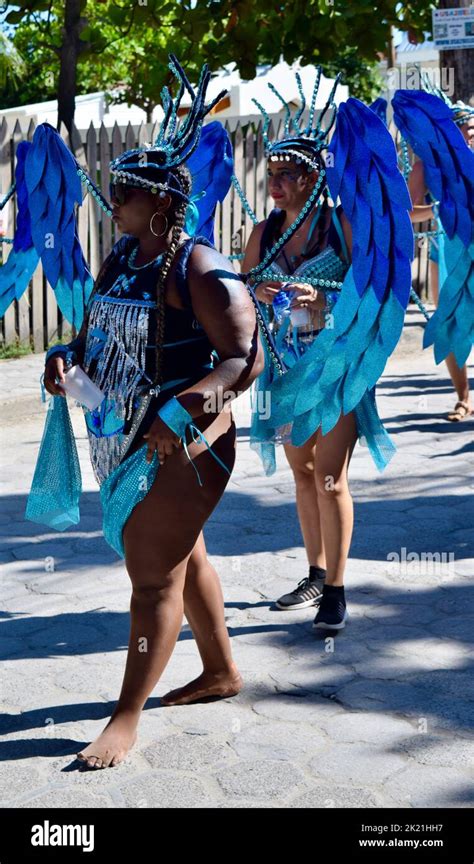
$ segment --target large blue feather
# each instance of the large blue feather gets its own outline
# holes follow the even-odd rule
[[[444,236],[438,237],[439,253],[439,276],[440,288],[438,306],[425,327],[423,341],[423,348],[433,345],[435,361],[438,365],[452,352],[460,369],[467,361],[474,343],[474,239],[467,248],[457,235],[452,238]]]
[[[395,121],[401,133],[423,163],[426,184],[431,193],[439,202],[439,217],[446,236],[440,236],[439,274],[440,290],[438,307],[427,324],[424,332],[423,347],[434,346],[435,362],[439,363],[453,351],[458,366],[462,367],[467,360],[474,341],[474,153],[467,145],[460,131],[452,119],[451,109],[441,98],[423,91],[398,90],[392,102]]]
[[[379,97],[369,106],[383,122],[387,126],[387,106],[388,104],[386,99]]]
[[[424,91],[398,90],[392,101],[395,122],[401,134],[408,142],[416,154],[423,162],[426,184],[430,191],[439,201],[439,213],[442,224],[449,237],[456,235],[460,237],[465,246],[469,246],[472,238],[474,215],[474,154],[466,144],[461,132],[453,121],[451,109],[442,99]]]
[[[28,192],[28,206],[31,218],[31,232],[34,245],[41,259],[45,274],[56,294],[56,298],[63,314],[78,330],[81,325],[85,308],[93,287],[93,281],[82,251],[76,231],[75,204],[82,204],[82,187],[77,171],[76,161],[56,130],[47,122],[37,127],[25,160],[25,179]]]
[[[32,244],[30,215],[28,208],[28,194],[25,181],[25,160],[31,146],[30,142],[19,142],[17,150],[17,162],[15,170],[15,177],[17,204],[17,224],[12,248],[5,263],[0,268],[0,317],[3,316],[12,302],[21,298],[31,279],[38,263],[38,255]]]
[[[18,251],[12,248],[8,256],[6,263],[0,267],[0,317],[4,315],[6,311],[12,302],[20,299],[27,287],[36,269],[38,263],[39,257],[34,247],[30,245],[29,249],[18,249]]]
[[[27,141],[23,141],[18,144],[16,154],[17,162],[15,172],[16,193],[17,205],[17,221],[14,239],[13,248],[16,251],[29,249],[33,245],[31,234],[31,221],[28,206],[28,193],[25,180],[25,162],[28,151],[31,147],[31,143]]]
[[[190,170],[192,177],[192,197],[197,197],[196,204],[198,212],[198,218],[196,223],[193,227],[193,234],[205,236],[214,244],[214,218],[215,208],[218,201],[223,201],[230,187],[233,170],[233,158],[231,142],[228,134],[220,122],[214,121],[203,127],[199,144],[197,149],[186,162],[186,167]]]

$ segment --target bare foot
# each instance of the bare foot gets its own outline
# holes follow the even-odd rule
[[[166,706],[175,705],[182,705],[201,700],[208,697],[227,698],[235,695],[243,688],[243,681],[237,669],[233,672],[229,672],[217,674],[203,672],[200,676],[183,687],[175,689],[160,697],[162,704]]]
[[[75,755],[90,768],[100,768],[113,767],[122,762],[137,739],[136,726],[129,719],[119,717],[111,719],[103,731],[96,740]]]
[[[458,401],[455,405],[454,411],[449,413],[447,416],[447,419],[453,422],[458,422],[464,419],[469,416],[473,413],[472,405],[467,401]]]

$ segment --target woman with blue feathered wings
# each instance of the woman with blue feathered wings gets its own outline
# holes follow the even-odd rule
[[[300,122],[305,107],[301,81],[297,78],[303,105],[293,117],[287,105],[284,138],[273,142],[268,139],[270,121],[263,107],[265,152],[268,158],[269,191],[278,206],[263,223],[257,224],[249,240],[243,269],[261,304],[259,317],[266,354],[266,368],[254,387],[251,445],[260,452],[267,474],[275,470],[274,443],[281,440],[295,477],[298,513],[310,567],[309,575],[290,593],[278,599],[277,606],[286,610],[320,604],[314,627],[335,630],[343,628],[347,615],[343,583],[353,524],[353,507],[346,474],[356,439],[367,444],[377,467],[382,471],[396,450],[378,415],[374,388],[400,336],[410,292],[413,236],[409,215],[411,204],[406,184],[398,168],[394,143],[382,120],[359,100],[351,98],[337,109],[334,100],[337,80],[317,122],[313,121],[320,76],[319,69],[305,128]],[[325,163],[321,156],[334,123],[335,129]],[[271,398],[271,416],[261,410],[267,393]],[[330,118],[325,129],[322,122],[328,111]],[[340,198],[340,207],[332,205]]]
[[[24,224],[25,249],[31,234],[35,251],[41,254],[52,286],[69,287],[69,303],[83,321],[78,337],[67,345],[53,346],[47,354],[43,384],[53,396],[27,507],[27,518],[61,529],[77,522],[80,481],[75,445],[63,390],[71,387],[70,376],[92,396],[83,402],[92,463],[100,488],[106,541],[124,558],[132,584],[130,640],[122,689],[111,719],[100,736],[77,755],[90,769],[118,765],[133,744],[142,708],[166,668],[180,631],[184,610],[204,664],[200,677],[163,697],[164,705],[184,704],[201,698],[234,696],[243,684],[232,655],[219,579],[206,554],[202,528],[224,491],[234,464],[236,431],[232,415],[221,403],[222,392],[236,395],[250,385],[264,366],[254,307],[238,275],[210,241],[214,208],[230,186],[231,162],[227,132],[217,123],[201,134],[202,121],[223,94],[207,105],[205,99],[210,73],[205,65],[195,90],[174,56],[169,64],[180,83],[177,99],[163,91],[164,118],[154,144],[127,151],[111,162],[111,209],[91,179],[81,175],[105,211],[112,213],[123,235],[105,261],[93,288],[75,232],[74,203],[81,199],[77,164],[53,128],[40,128],[25,163],[29,224]],[[192,98],[190,112],[179,122],[179,105],[186,89]],[[191,172],[195,177],[200,207],[191,206]],[[12,250],[11,273],[24,247]],[[49,230],[54,235],[51,246],[44,241]]]

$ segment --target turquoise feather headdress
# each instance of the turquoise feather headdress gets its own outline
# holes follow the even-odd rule
[[[317,69],[309,111],[308,121],[303,128],[301,119],[306,107],[306,101],[299,72],[295,73],[301,103],[300,107],[293,115],[288,104],[272,83],[268,83],[268,87],[277,97],[285,108],[284,138],[276,141],[271,141],[268,135],[269,126],[271,121],[265,109],[256,99],[252,100],[258,107],[264,119],[262,134],[264,143],[265,155],[273,161],[281,160],[301,162],[305,163],[309,171],[320,168],[322,163],[320,155],[321,151],[327,147],[328,137],[336,119],[337,107],[334,101],[334,96],[341,77],[341,72],[336,77],[327,101],[315,123],[314,118],[322,70],[320,65]],[[322,121],[329,110],[330,116],[328,125],[323,130]]]
[[[169,67],[179,82],[179,92],[174,100],[170,94],[168,87],[164,87],[161,92],[164,115],[157,137],[151,146],[144,146],[126,151],[110,162],[112,182],[144,188],[154,193],[162,193],[169,192],[189,201],[172,169],[188,160],[198,146],[205,117],[228,91],[224,89],[206,106],[205,98],[211,75],[207,63],[202,67],[196,91],[192,86],[175,55],[169,54]],[[178,112],[185,90],[191,95],[191,108],[183,121],[178,124]]]

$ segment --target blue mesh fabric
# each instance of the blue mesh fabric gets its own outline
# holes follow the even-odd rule
[[[66,398],[59,396],[52,396],[49,403],[43,435],[31,488],[28,498],[24,517],[31,521],[46,525],[60,531],[64,530],[70,526],[79,522],[79,500],[82,489],[80,466]]]

